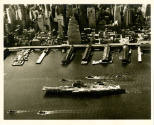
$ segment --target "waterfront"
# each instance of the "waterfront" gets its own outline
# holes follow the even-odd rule
[[[23,66],[19,67],[13,67],[12,64],[15,54],[13,53],[9,56],[8,56],[4,62],[4,118],[7,119],[150,119],[151,115],[151,73],[150,54],[143,54],[143,63],[138,63],[137,58],[137,51],[133,49],[131,59],[131,63],[124,66],[119,59],[119,54],[114,52],[113,57],[113,63],[106,65],[92,65],[91,62],[87,65],[80,65],[83,52],[76,53],[74,60],[67,66],[62,67],[61,62],[65,54],[58,51],[51,51],[44,59],[41,65],[34,64],[41,53],[39,52],[34,52],[30,54],[29,59]],[[82,80],[87,83],[88,82],[92,82],[95,80],[87,80],[83,77],[93,75],[105,76],[109,78],[117,78],[109,82],[117,84],[126,89],[126,94],[110,96],[106,96],[97,98],[84,98],[62,97],[57,97],[45,98],[41,89],[44,86],[53,86],[68,85],[72,82],[60,82],[60,79],[64,78],[72,80]],[[38,110],[52,110],[56,112],[50,115],[42,116],[37,115]],[[9,109],[20,110],[25,110],[28,112],[19,114],[11,115],[6,113]],[[102,51],[94,51],[93,54],[92,60],[99,60],[103,55]],[[126,75],[126,79],[120,77]],[[120,76],[119,79],[115,76]]]

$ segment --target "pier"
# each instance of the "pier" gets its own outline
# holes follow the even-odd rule
[[[110,46],[106,45],[104,48],[103,57],[102,59],[102,63],[107,63],[110,59]]]
[[[82,58],[81,64],[87,64],[90,59],[91,55],[91,50],[94,49],[94,50],[96,49],[100,50],[104,48],[103,55],[102,59],[98,61],[94,61],[92,64],[106,63],[110,61],[111,58],[110,51],[111,48],[123,48],[122,61],[122,63],[126,63],[130,62],[130,57],[129,49],[134,48],[134,47],[138,49],[138,62],[142,62],[141,51],[141,49],[144,50],[148,51],[151,50],[151,43],[148,41],[143,41],[140,43],[141,42],[133,43],[118,43],[100,44],[76,44],[72,45],[66,44],[59,45],[43,46],[28,46],[16,47],[12,47],[4,48],[4,50],[8,50],[9,52],[14,51],[18,51],[24,49],[45,49],[36,62],[36,64],[41,64],[42,61],[46,55],[46,54],[45,50],[54,49],[69,49],[68,53],[67,54],[62,61],[62,64],[66,65],[67,64],[73,59],[74,55],[74,50],[77,49],[81,48],[85,48],[85,51]]]
[[[49,50],[47,48],[45,51],[44,49],[42,53],[36,62],[36,64],[41,64],[42,61],[46,55]]]
[[[142,62],[142,55],[141,48],[142,47],[138,46],[138,62]]]

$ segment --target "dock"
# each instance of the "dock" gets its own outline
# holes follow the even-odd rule
[[[73,45],[65,44],[61,44],[63,45],[58,45],[44,46],[28,46],[14,47],[7,47],[7,49],[9,49],[11,51],[15,51],[19,49],[46,49],[44,48],[58,49],[69,48]],[[140,46],[141,44],[144,45],[144,42],[147,46],[147,42],[148,44],[149,45],[148,48],[150,48],[150,44],[151,45],[149,41],[149,44],[148,41],[142,41],[142,43],[127,43],[127,45],[131,47],[132,46]],[[108,45],[111,47],[121,47],[125,44],[121,43],[109,43]],[[106,46],[106,44],[91,44],[92,49],[93,48],[97,48],[95,49],[99,48],[102,48]],[[76,44],[72,46],[75,48],[86,48],[87,46],[87,44]]]
[[[12,65],[13,66],[21,66],[26,62],[24,61],[28,61],[28,58],[31,51],[30,49],[25,49],[17,52],[17,56],[15,57],[13,62]]]
[[[82,48],[83,50],[85,47],[85,51],[84,54],[82,58],[81,64],[87,64],[90,59],[91,55],[91,51],[92,49],[96,50],[100,50],[104,49],[104,51],[102,59],[98,61],[95,61],[91,64],[96,64],[103,63],[103,59],[105,63],[108,59],[109,62],[111,56],[110,55],[110,49],[115,48],[123,48],[122,61],[122,63],[126,63],[130,62],[130,57],[131,51],[128,50],[134,48],[138,48],[138,63],[142,61],[141,52],[139,52],[142,48],[142,51],[151,51],[151,42],[149,41],[141,41],[143,42],[131,43],[117,43],[99,44],[76,44],[72,45],[68,44],[57,45],[45,46],[30,46],[12,47],[8,47],[3,49],[6,50],[6,48],[9,52],[22,50],[25,49],[59,49],[69,49],[69,50],[67,54],[62,61],[62,64],[68,64],[73,59],[74,55],[74,49],[78,49]],[[40,56],[36,62],[36,64],[40,64],[44,58],[46,54],[43,52]]]

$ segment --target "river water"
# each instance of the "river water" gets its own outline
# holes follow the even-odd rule
[[[135,50],[132,51],[131,59],[131,63],[127,65],[123,65],[119,59],[120,54],[116,52],[112,54],[113,56],[113,63],[106,65],[92,65],[91,62],[87,65],[80,65],[81,61],[82,55],[84,51],[81,50],[77,51],[76,55],[73,61],[67,66],[62,66],[61,61],[66,53],[61,53],[61,51],[56,50],[50,52],[44,59],[41,65],[35,63],[41,52],[32,52],[29,57],[29,60],[22,66],[13,66],[11,65],[15,56],[15,53],[11,53],[11,55],[6,58],[4,62],[4,118],[7,119],[150,119],[151,117],[151,65],[150,61],[151,55],[150,53],[143,54],[143,62],[138,64],[137,59],[137,51]],[[91,83],[97,80],[86,80],[85,77],[90,75],[94,75],[103,76],[110,82],[114,84],[119,84],[121,87],[126,89],[126,94],[117,95],[109,96],[104,96],[96,98],[84,97],[45,97],[43,92],[41,90],[43,86],[51,86],[70,85],[72,80],[82,80],[86,83]],[[100,60],[103,54],[102,51],[94,51],[93,54],[92,60]],[[52,111],[52,113],[47,115],[43,116],[36,113],[40,110]],[[8,114],[7,111],[10,110],[18,110],[22,112],[14,114]],[[70,80],[67,82],[63,82],[59,80],[63,78]]]

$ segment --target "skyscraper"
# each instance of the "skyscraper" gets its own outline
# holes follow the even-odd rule
[[[78,22],[76,20],[74,16],[73,16],[69,19],[68,30],[67,35],[68,33],[68,38],[69,44],[79,44],[81,42],[81,38],[80,33]]]

